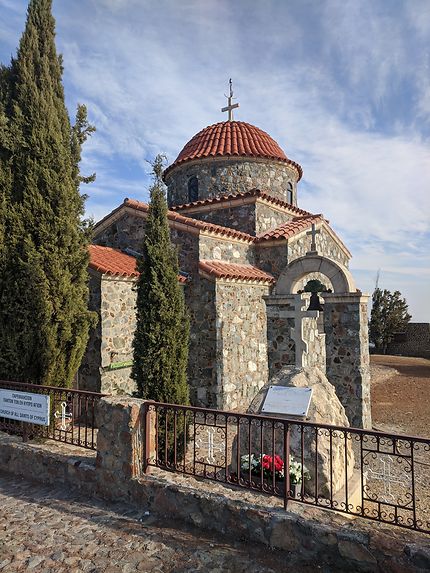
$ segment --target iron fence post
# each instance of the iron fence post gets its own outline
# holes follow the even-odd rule
[[[290,428],[289,424],[284,424],[284,509],[287,509],[288,503],[290,496]]]

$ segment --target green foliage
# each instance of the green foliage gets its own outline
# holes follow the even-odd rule
[[[372,304],[371,317],[369,325],[369,340],[375,344],[376,352],[386,353],[388,344],[392,341],[395,334],[404,330],[411,317],[408,313],[408,306],[405,299],[401,297],[401,293],[398,290],[393,293],[387,290],[383,290],[376,288],[372,296]]]
[[[62,80],[62,63],[55,46],[55,22],[51,12],[51,0],[31,0],[28,9],[26,26],[16,56],[9,67],[0,68],[0,212],[1,218],[0,241],[0,377],[29,380],[35,383],[69,387],[78,368],[87,343],[89,326],[94,323],[94,315],[87,310],[88,225],[82,221],[84,199],[79,192],[80,173],[78,167],[82,144],[93,129],[87,122],[85,106],[79,106],[76,125],[71,127],[64,99]]]
[[[167,216],[167,207],[162,179],[163,157],[158,155],[153,164],[154,181],[150,189],[150,204],[142,250],[143,255],[138,266],[140,274],[137,285],[136,317],[137,321],[133,344],[134,349],[132,375],[137,384],[139,396],[146,399],[177,404],[189,404],[189,397],[187,375],[189,324],[182,288],[178,282],[179,269],[176,248],[171,244]]]

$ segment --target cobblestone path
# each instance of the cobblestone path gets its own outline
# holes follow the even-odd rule
[[[252,546],[214,535],[206,534],[194,528],[171,522],[167,523],[126,506],[88,498],[73,491],[66,491],[24,481],[0,472],[0,573],[32,572],[37,573],[99,573],[164,572],[246,573],[281,572],[308,573],[319,570],[315,565],[302,569],[285,567],[286,554],[272,551],[262,546]]]

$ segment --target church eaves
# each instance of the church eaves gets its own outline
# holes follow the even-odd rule
[[[181,211],[185,210],[190,211],[195,208],[218,205],[219,204],[230,203],[232,207],[238,203],[253,202],[260,200],[277,206],[292,214],[306,216],[312,215],[311,213],[297,207],[280,199],[273,197],[268,193],[259,189],[252,189],[252,190],[244,192],[228,194],[200,200],[185,204],[172,206],[170,209],[173,211]]]
[[[137,260],[136,258],[117,249],[98,245],[89,245],[89,252],[90,258],[89,267],[98,272],[114,276],[128,278],[136,278],[140,275],[137,269]],[[182,283],[186,283],[186,277],[182,275],[178,275],[178,281]]]
[[[211,277],[222,279],[228,279],[249,282],[258,282],[268,284],[272,284],[275,282],[275,278],[270,274],[259,269],[251,265],[245,264],[229,263],[217,260],[202,260],[199,264],[199,270],[201,274]]]

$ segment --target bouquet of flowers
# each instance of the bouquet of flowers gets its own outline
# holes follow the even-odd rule
[[[284,478],[284,461],[279,455],[272,456],[265,454],[252,454],[241,456],[241,471],[248,472],[251,467],[251,474],[256,475],[261,475],[261,469],[263,472],[263,477],[273,478],[273,470],[276,478]],[[290,485],[301,483],[302,479],[302,464],[294,459],[293,456],[290,456],[290,466],[289,470],[290,478]],[[303,468],[303,479],[310,479],[310,474],[304,465]]]

